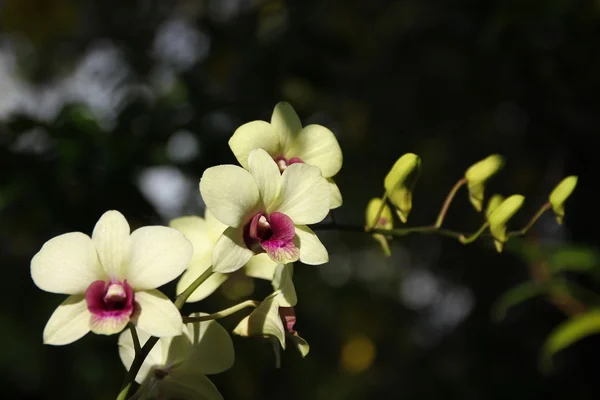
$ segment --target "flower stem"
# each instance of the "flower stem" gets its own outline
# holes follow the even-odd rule
[[[223,310],[217,312],[212,314],[196,317],[183,317],[184,323],[189,323],[206,321],[218,319],[231,315],[245,308],[251,307],[255,308],[259,306],[261,302],[254,300],[247,300],[243,302]]]
[[[541,206],[541,207],[525,227],[520,230],[512,232],[509,232],[507,235],[510,237],[523,235],[528,232],[542,215],[543,215],[545,211],[549,210],[551,208],[551,204],[547,202]]]
[[[136,355],[122,385],[121,390],[116,399],[119,400],[123,400],[127,399],[129,391],[144,361],[153,347],[158,342],[159,338],[155,337],[150,337],[141,349],[139,353],[136,352]],[[212,267],[208,269],[201,275],[182,293],[178,296],[175,302],[175,306],[180,310],[185,303],[185,302],[194,291],[213,274]]]
[[[141,346],[137,332],[133,324],[130,323],[128,326],[131,334],[133,343],[134,345],[135,355],[137,356],[141,351]]]
[[[485,230],[488,227],[489,223],[485,222],[478,231],[469,236],[462,235],[459,237],[459,241],[463,244],[467,244],[471,243],[477,239]]]
[[[451,189],[446,198],[434,225],[435,228],[440,228],[446,215],[450,205],[457,192],[460,188],[462,186],[468,181],[464,177],[457,181]]]

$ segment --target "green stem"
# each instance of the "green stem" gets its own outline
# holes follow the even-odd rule
[[[243,302],[223,310],[217,312],[212,314],[196,317],[183,317],[184,323],[190,323],[206,321],[218,319],[231,315],[245,308],[251,307],[255,308],[259,306],[261,302],[254,300],[248,300]]]
[[[136,355],[123,383],[121,390],[116,399],[119,400],[125,400],[138,373],[144,361],[153,347],[158,342],[159,338],[155,337],[150,337],[141,349]],[[212,267],[208,269],[200,276],[182,293],[178,296],[175,302],[175,306],[180,310],[185,303],[185,302],[194,291],[213,274]]]
[[[528,232],[542,215],[548,210],[551,209],[551,204],[548,202],[544,204],[541,207],[525,227],[520,230],[507,233],[508,237],[520,236],[523,235]]]
[[[137,356],[141,351],[141,346],[137,332],[133,324],[130,323],[128,326],[131,334],[133,343],[134,345],[135,355]]]
[[[466,236],[462,235],[459,237],[459,241],[463,244],[467,244],[471,243],[477,239],[485,230],[488,227],[489,223],[487,222],[483,224],[479,230],[470,236]]]
[[[463,177],[452,187],[446,198],[438,216],[434,225],[435,228],[440,228],[442,224],[451,203],[457,192],[460,188],[462,186],[468,181]]]
[[[366,231],[369,232],[373,230],[377,225],[381,216],[382,213],[386,205],[387,199],[388,198],[387,191],[385,191],[381,198],[381,203],[378,211],[374,220],[373,221],[372,225],[367,228]]]

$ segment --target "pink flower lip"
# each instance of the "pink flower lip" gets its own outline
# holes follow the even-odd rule
[[[129,318],[134,310],[134,294],[132,289],[129,285],[126,280],[122,282],[118,281],[105,281],[100,280],[92,282],[86,291],[85,296],[89,311],[97,318],[115,317],[124,318]]]
[[[282,321],[285,327],[287,332],[292,334],[296,333],[294,326],[296,322],[296,318],[295,311],[294,307],[279,307],[279,314]]]
[[[281,173],[289,166],[296,163],[303,163],[305,162],[301,159],[297,157],[287,158],[283,156],[277,156],[273,158],[275,159],[274,160],[277,164]]]
[[[269,215],[258,212],[244,228],[244,241],[247,247],[257,253],[267,252],[273,261],[284,263],[296,261],[299,255],[299,250],[293,241],[295,234],[295,227],[293,221],[286,214],[275,212]]]

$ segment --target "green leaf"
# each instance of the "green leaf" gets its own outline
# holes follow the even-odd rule
[[[541,284],[533,281],[529,281],[518,285],[506,291],[496,302],[492,309],[492,318],[495,322],[499,322],[504,319],[509,309],[521,303],[546,293],[549,287],[557,283],[551,281]]]
[[[548,258],[549,268],[550,272],[554,274],[564,271],[568,271],[587,272],[596,268],[600,263],[600,254],[597,249],[583,246],[562,246],[549,254]]]
[[[543,370],[548,371],[551,367],[552,357],[558,352],[578,341],[588,336],[600,333],[600,309],[594,309],[572,318],[562,323],[550,334],[545,343],[543,349],[541,364]]]

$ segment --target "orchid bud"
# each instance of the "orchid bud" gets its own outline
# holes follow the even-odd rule
[[[391,230],[393,227],[393,216],[390,207],[386,204],[384,204],[382,198],[372,198],[368,204],[365,213],[365,222],[366,220],[365,228],[368,230],[372,228],[377,229],[382,229]],[[371,236],[379,242],[386,256],[390,256],[391,253],[388,242],[384,235],[375,233]],[[379,213],[380,209],[382,213]]]
[[[465,177],[467,181],[469,193],[469,200],[477,211],[481,211],[484,198],[484,191],[486,182],[501,169],[504,163],[503,157],[497,154],[493,154],[469,167],[465,173]]]
[[[385,178],[384,185],[387,195],[391,203],[396,207],[396,211],[401,221],[405,224],[412,207],[412,192],[418,178],[420,171],[420,165],[421,161],[420,157],[412,153],[407,153],[398,159],[390,171]]]
[[[487,207],[485,213],[486,219],[489,219],[490,215],[497,209],[504,200],[504,196],[497,194],[495,194],[489,199]]]
[[[508,222],[522,206],[525,198],[521,195],[512,195],[502,202],[491,214],[488,219],[490,226],[490,230],[494,239],[496,248],[499,253],[503,250],[503,245],[508,239],[506,232],[506,226]]]
[[[564,216],[564,204],[574,190],[577,184],[578,178],[577,176],[570,176],[563,179],[555,188],[551,193],[549,197],[550,202],[553,210],[556,215],[557,220],[559,224],[562,224]]]

